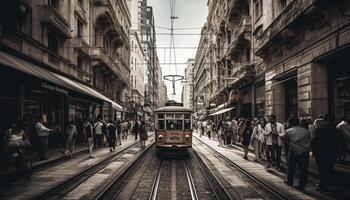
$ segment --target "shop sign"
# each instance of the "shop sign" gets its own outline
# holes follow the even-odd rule
[[[46,89],[60,93],[67,95],[68,95],[68,91],[65,89],[61,87],[50,84],[46,82],[41,82],[41,87]]]

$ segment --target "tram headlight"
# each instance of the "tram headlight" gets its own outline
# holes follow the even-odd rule
[[[190,136],[189,135],[185,135],[185,139],[187,143],[188,142],[190,141]]]
[[[158,137],[158,141],[163,142],[163,135],[159,135]]]

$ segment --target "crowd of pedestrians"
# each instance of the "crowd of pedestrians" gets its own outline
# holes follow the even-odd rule
[[[318,191],[327,192],[332,181],[332,176],[335,163],[343,158],[350,153],[350,115],[348,114],[336,125],[330,115],[321,115],[313,121],[310,119],[300,119],[295,116],[290,116],[286,123],[278,122],[276,116],[272,115],[268,117],[268,121],[264,118],[245,119],[241,117],[234,119],[228,117],[223,120],[215,121],[211,119],[197,121],[194,125],[200,137],[206,136],[210,139],[217,138],[220,147],[229,147],[236,144],[242,146],[244,151],[243,158],[248,160],[248,153],[250,150],[254,151],[254,161],[265,165],[267,169],[273,167],[277,170],[285,170],[281,163],[282,157],[284,154],[287,170],[287,177],[285,183],[294,187],[294,178],[297,169],[299,176],[299,183],[297,187],[300,190],[305,190],[309,169],[309,158],[314,159],[317,165],[319,180]]]
[[[4,174],[9,167],[9,160],[13,157],[30,151],[37,155],[38,160],[48,160],[48,156],[47,153],[50,135],[55,133],[56,130],[51,129],[45,126],[45,120],[43,115],[40,115],[34,123],[33,122],[32,128],[26,129],[24,126],[22,121],[18,120],[12,123],[8,130],[2,135],[0,142],[0,153],[1,157],[0,162],[0,172]],[[120,120],[115,121],[111,120],[107,122],[98,116],[96,121],[88,120],[84,120],[82,128],[82,133],[81,145],[86,145],[88,148],[90,158],[94,158],[93,149],[104,148],[109,148],[110,152],[116,151],[116,145],[122,145],[123,140],[127,139],[128,135],[133,134],[136,140],[140,140],[140,144],[141,148],[145,148],[145,142],[148,138],[148,132],[150,129],[143,120],[132,121]],[[77,125],[74,121],[70,121],[67,126],[64,138],[64,149],[62,153],[73,158],[75,151],[75,147],[79,137]]]

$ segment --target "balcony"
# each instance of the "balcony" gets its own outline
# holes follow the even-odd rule
[[[95,18],[94,20],[93,18],[94,23],[95,23],[102,28],[104,33],[106,34],[116,43],[117,47],[121,47],[129,44],[128,36],[126,35],[118,18],[116,15],[117,11],[115,9],[115,5],[112,5],[111,1],[107,0],[93,0],[93,10]]]
[[[257,36],[257,47],[256,54],[259,56],[265,57],[266,52],[274,43],[278,42],[282,42],[287,40],[295,36],[294,30],[300,25],[300,21],[308,18],[307,15],[311,13],[315,8],[316,3],[320,0],[292,0],[287,6],[272,22],[261,34]]]
[[[70,25],[67,20],[63,17],[59,11],[52,7],[48,5],[41,5],[41,12],[40,10],[41,18],[41,23],[46,25],[57,33],[59,34],[66,39],[71,38],[70,31],[71,30]]]
[[[82,37],[76,37],[78,38],[74,38],[73,45],[75,49],[79,49],[83,54],[88,55],[89,55],[89,46],[84,40]]]
[[[121,81],[125,84],[128,84],[129,82],[127,78],[125,77],[129,77],[130,72],[128,72],[121,67],[120,64],[115,63],[115,62],[110,56],[106,55],[105,51],[102,49],[98,47],[91,47],[89,52],[91,60],[97,62],[101,67],[102,65],[102,69],[107,69],[104,71],[109,71],[113,73],[118,79],[123,80]]]
[[[231,0],[229,5],[228,8],[228,14],[229,18],[237,18],[240,14],[245,3],[249,3],[248,2],[247,0]]]
[[[229,50],[230,50],[228,53],[234,56],[240,53],[241,53],[243,44],[244,45],[247,44],[246,41],[250,41],[251,39],[251,29],[252,31],[251,24],[251,16],[242,16],[240,22],[237,27],[233,32],[233,38],[234,38],[229,46]]]
[[[235,87],[240,88],[245,86],[248,85],[253,82],[255,75],[255,65],[253,64],[241,64],[240,66],[239,64],[233,72],[232,76],[227,79],[231,79],[228,83],[228,87],[230,88]]]
[[[87,15],[86,10],[85,10],[83,5],[77,1],[74,6],[74,12],[83,22],[83,23],[87,24],[88,23],[88,19]]]

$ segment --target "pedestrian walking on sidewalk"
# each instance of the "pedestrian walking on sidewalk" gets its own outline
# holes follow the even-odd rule
[[[232,132],[231,134],[232,138],[231,136],[232,144],[236,144],[237,140],[238,135],[237,137],[238,127],[239,129],[237,120],[233,119],[232,118],[231,125]]]
[[[340,133],[337,130],[330,115],[325,115],[323,119],[318,120],[316,125],[315,132],[315,136],[312,141],[311,144],[313,155],[317,164],[319,177],[319,186],[318,190],[322,191],[327,192],[332,180],[334,166],[339,154],[338,138],[337,138]]]
[[[121,122],[118,118],[116,125],[117,131],[117,144],[118,142],[120,146],[122,143],[121,144],[122,136],[121,138],[122,133],[122,129]]]
[[[211,120],[210,119],[207,123],[207,129],[206,127],[207,131],[208,139],[211,139],[212,128],[213,124]]]
[[[114,121],[110,121],[107,126],[108,137],[106,138],[108,138],[108,142],[110,150],[110,152],[115,151],[116,139],[116,133],[117,129]]]
[[[266,125],[265,130],[266,144],[267,168],[271,167],[271,165],[276,166],[279,170],[280,168],[281,155],[282,147],[282,141],[281,136],[284,136],[285,132],[285,130],[283,124],[279,123],[276,120],[276,116],[271,114],[270,118],[270,122]]]
[[[98,119],[96,123],[94,124],[95,140],[95,144],[96,148],[98,148],[102,147],[103,139],[103,135],[102,128],[103,124],[101,120],[102,119]]]
[[[231,121],[229,115],[226,119],[226,120],[223,125],[224,129],[224,137],[225,137],[224,141],[224,145],[231,146],[231,142],[232,126]]]
[[[349,154],[350,152],[350,114],[346,114],[343,118],[341,122],[336,126],[337,129],[341,134],[344,139],[344,149],[343,153],[346,154],[346,153]]]
[[[218,137],[219,147],[222,147],[223,146],[222,142],[223,144],[223,122],[224,121],[220,120],[217,125],[217,129]]]
[[[253,131],[252,124],[250,120],[246,120],[245,125],[243,129],[242,136],[242,143],[244,151],[244,156],[243,158],[247,160],[248,160],[248,153],[249,147],[251,140],[252,133]]]
[[[47,160],[46,151],[47,151],[48,143],[48,137],[50,133],[52,130],[47,128],[43,125],[44,121],[44,119],[43,115],[40,115],[37,120],[36,124],[35,125],[35,131],[38,137],[38,142],[39,146],[38,153],[38,158],[41,160]]]
[[[70,121],[72,122],[69,122],[69,125],[67,129],[67,135],[66,146],[65,155],[70,155],[70,157],[74,157],[73,156],[75,149],[75,144],[77,136],[77,129],[75,125],[74,121]]]
[[[135,140],[138,140],[139,130],[139,125],[138,120],[135,120],[134,124],[132,128],[132,132],[135,136]]]
[[[90,158],[94,158],[93,153],[92,154],[94,144],[93,137],[94,139],[93,134],[93,127],[89,120],[88,120],[86,124],[85,132],[85,136],[88,146]]]
[[[107,124],[105,120],[102,120],[103,125],[102,125],[101,129],[102,129],[103,136],[102,137],[102,147],[106,147],[109,140],[108,135]]]
[[[200,137],[202,136],[202,124],[201,120],[198,120],[197,125],[197,131]]]
[[[251,145],[253,146],[255,155],[255,160],[256,162],[260,162],[261,160],[262,148],[264,140],[264,130],[266,123],[265,124],[264,120],[258,121],[260,120],[256,118],[254,119],[253,132],[251,138]],[[263,123],[264,129],[262,126]]]
[[[305,128],[300,126],[300,122],[298,118],[294,117],[288,120],[289,127],[286,131],[284,138],[289,145],[288,166],[287,181],[285,183],[293,187],[294,185],[294,178],[296,167],[298,165],[299,175],[299,184],[297,188],[302,191],[304,190],[307,183],[308,172],[309,164],[309,160],[310,142],[308,130]]]
[[[147,129],[146,131],[145,121],[142,120],[141,122],[141,126],[139,128],[140,138],[140,142],[141,148],[145,148],[146,146],[146,141],[148,138]]]

